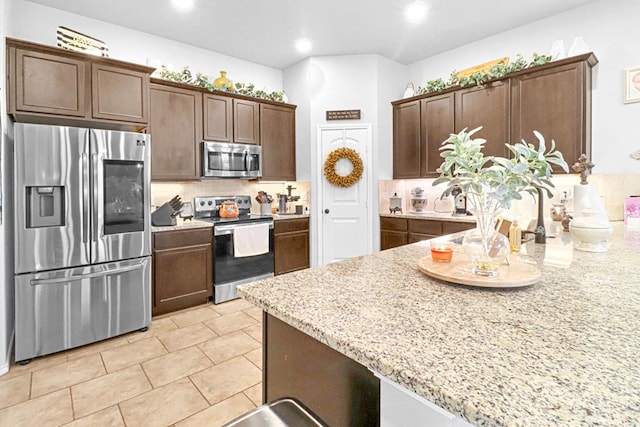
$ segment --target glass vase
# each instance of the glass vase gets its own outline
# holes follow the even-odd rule
[[[499,267],[505,260],[510,250],[510,246],[507,237],[495,230],[495,225],[500,211],[497,206],[485,197],[476,196],[470,198],[471,205],[473,209],[476,220],[476,228],[466,232],[462,244],[463,250],[471,262],[471,269],[472,273],[480,276],[493,277],[499,275]]]

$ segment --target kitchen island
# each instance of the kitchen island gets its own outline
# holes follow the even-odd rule
[[[249,284],[238,289],[242,296],[276,318],[396,384],[475,425],[637,425],[640,421],[640,288],[640,231],[625,230],[624,224],[615,223],[612,247],[605,253],[575,252],[568,232],[547,240],[547,245],[528,242],[517,256],[523,261],[538,264],[542,272],[542,280],[531,286],[513,289],[490,289],[451,284],[427,277],[417,269],[417,261],[428,253],[428,242],[422,242]]]

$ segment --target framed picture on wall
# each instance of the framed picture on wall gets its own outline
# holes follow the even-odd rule
[[[624,103],[640,102],[640,66],[625,69],[625,78],[624,99]]]

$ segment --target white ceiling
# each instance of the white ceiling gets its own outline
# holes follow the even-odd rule
[[[36,3],[67,11],[167,38],[282,70],[308,56],[356,54],[379,54],[404,64],[408,64],[474,41],[589,3],[595,0],[543,0],[529,1],[507,0],[422,0],[430,6],[428,18],[420,24],[412,25],[404,20],[402,8],[412,0],[196,0],[196,8],[188,13],[174,11],[168,0],[30,0]],[[301,37],[309,38],[313,44],[312,50],[306,54],[295,52],[294,41]]]

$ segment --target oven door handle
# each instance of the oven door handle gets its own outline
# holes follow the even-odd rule
[[[249,223],[250,224],[245,224],[239,225],[241,224],[231,225],[218,225],[214,226],[214,236],[230,235],[233,234],[234,229],[245,226],[252,226],[257,224],[253,224]],[[269,228],[271,231],[274,227],[273,222],[269,222]]]

